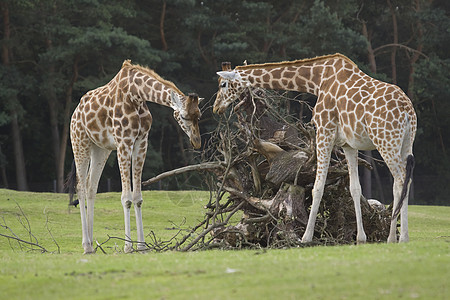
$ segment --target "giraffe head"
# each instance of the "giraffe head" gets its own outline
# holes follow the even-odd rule
[[[237,99],[250,84],[248,81],[244,80],[236,70],[231,70],[231,64],[228,62],[224,62],[222,65],[222,71],[216,73],[220,76],[219,79],[219,88],[213,108],[213,112],[220,114],[224,112],[229,105]]]
[[[171,95],[172,107],[174,111],[173,115],[176,120],[185,133],[187,134],[191,142],[192,146],[196,149],[201,148],[201,142],[200,131],[198,125],[199,120],[201,116],[201,113],[198,105],[202,98],[199,99],[198,94],[189,94],[186,98],[186,96],[179,95],[173,91],[171,91]]]

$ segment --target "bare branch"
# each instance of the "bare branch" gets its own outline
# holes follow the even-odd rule
[[[216,169],[221,167],[223,166],[219,163],[211,162],[205,162],[207,163],[203,163],[195,165],[191,165],[183,167],[162,173],[154,177],[147,180],[142,183],[144,185],[148,185],[159,181],[165,178],[181,174],[186,172],[195,171],[199,171]]]
[[[50,252],[49,251],[37,243],[29,242],[25,240],[18,238],[19,237],[5,235],[0,233],[0,236],[2,236],[6,238],[18,241],[20,243],[32,246],[37,247],[41,250],[42,253],[46,252]],[[30,250],[36,250],[34,249],[30,248],[32,249]]]
[[[392,44],[386,44],[376,48],[373,51],[374,53],[379,51],[385,48],[390,47],[395,47],[402,48],[406,50],[417,54],[422,56],[427,59],[429,59],[429,57],[422,52],[418,50],[412,48],[402,44],[394,43],[390,43]]]

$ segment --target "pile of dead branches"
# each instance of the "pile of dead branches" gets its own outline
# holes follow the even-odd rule
[[[316,172],[315,135],[313,126],[280,111],[280,103],[291,101],[282,95],[270,93],[261,89],[249,90],[241,98],[233,113],[222,117],[217,128],[212,134],[202,155],[203,163],[171,171],[151,179],[143,184],[149,184],[166,177],[188,171],[207,171],[211,194],[204,220],[190,231],[174,248],[178,250],[203,249],[214,247],[226,248],[257,247],[268,247],[275,248],[301,246],[300,240],[306,227],[312,198],[311,194]],[[343,153],[335,148],[330,166],[326,185],[316,224],[313,244],[331,245],[354,243],[356,235],[356,221],[353,203],[348,187],[348,172]],[[390,217],[390,209],[376,209],[371,207],[366,200],[362,199],[362,210],[364,226],[369,242],[385,241],[388,235]],[[360,164],[371,167],[366,161],[360,159]]]

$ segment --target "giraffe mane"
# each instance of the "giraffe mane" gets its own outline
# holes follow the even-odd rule
[[[294,66],[300,65],[306,63],[318,61],[326,59],[336,58],[340,58],[345,60],[350,63],[356,67],[358,66],[350,59],[344,55],[339,53],[335,53],[335,54],[319,56],[312,58],[303,59],[299,60],[289,61],[276,62],[272,63],[254,64],[238,66],[236,68],[237,70],[241,70],[264,69],[269,69],[281,67]]]
[[[130,59],[123,61],[122,69],[124,68],[128,68],[137,70],[146,74],[160,82],[164,85],[172,89],[179,94],[183,96],[185,96],[183,92],[181,92],[178,88],[173,82],[166,80],[163,78],[153,70],[147,67],[136,64],[132,64]]]

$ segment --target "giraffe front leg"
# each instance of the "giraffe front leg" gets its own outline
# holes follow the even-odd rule
[[[142,218],[142,206],[143,200],[141,191],[140,186],[140,179],[138,183],[134,183],[133,194],[133,201],[135,212],[136,223],[137,231],[137,243],[138,241],[137,248],[139,250],[144,250],[148,249],[145,243]]]
[[[136,218],[137,234],[138,240],[137,238],[138,243],[137,248],[139,250],[146,250],[148,249],[145,243],[145,241],[143,229],[142,214],[141,206],[143,202],[142,200],[141,200],[134,203],[135,213]]]
[[[331,151],[333,147],[331,140],[333,140],[333,136],[326,136],[323,132],[323,130],[318,129],[316,138],[317,142],[316,150],[317,156],[317,169],[315,181],[314,186],[312,192],[313,200],[310,212],[306,229],[304,234],[302,238],[302,243],[306,243],[311,242],[313,237],[315,224],[319,207],[323,195],[330,159],[331,155]]]
[[[326,177],[324,178],[317,174],[315,182],[312,193],[313,200],[310,212],[306,229],[302,238],[302,243],[306,243],[311,242],[313,237],[315,224],[319,207],[323,193]]]
[[[129,253],[133,251],[131,239],[130,220],[130,210],[132,202],[130,199],[131,199],[131,192],[129,191],[122,191],[122,195],[121,200],[124,212],[125,232],[125,242],[124,251],[125,253]]]
[[[130,169],[131,165],[131,152],[132,146],[125,143],[121,143],[117,150],[117,155],[121,176],[122,190],[121,201],[123,208],[124,213],[125,233],[125,241],[124,252],[126,253],[133,252],[130,229],[130,209],[132,204],[131,181]]]
[[[132,164],[133,172],[133,201],[135,212],[137,231],[138,242],[137,249],[140,250],[146,250],[148,249],[145,243],[142,218],[142,207],[143,199],[141,190],[142,172],[143,167],[145,159],[147,148],[147,135],[145,135],[140,141],[136,142],[133,153],[133,160]]]

